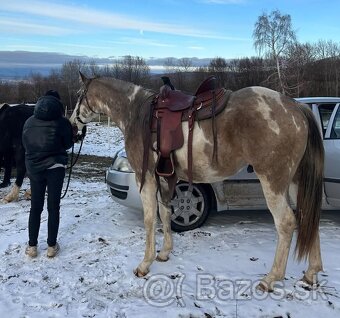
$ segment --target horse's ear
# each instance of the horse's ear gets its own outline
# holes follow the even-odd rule
[[[80,70],[79,72],[80,78],[82,82],[86,85],[89,80]]]

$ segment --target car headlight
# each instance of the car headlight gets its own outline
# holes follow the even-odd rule
[[[123,172],[134,172],[134,171],[131,166],[127,158],[123,157],[121,157],[117,156],[112,165],[112,169],[115,170]]]

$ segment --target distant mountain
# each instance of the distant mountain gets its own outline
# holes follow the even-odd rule
[[[44,52],[12,51],[0,51],[0,80],[19,80],[24,78],[33,73],[39,73],[45,76],[49,74],[52,69],[58,69],[66,62],[74,60],[82,60],[87,62],[91,61],[95,61],[97,65],[106,65],[114,63],[114,61],[123,57],[119,56],[113,56],[106,58],[95,58],[86,56],[70,55],[58,53]],[[145,60],[151,68],[152,73],[163,73],[163,66],[165,62],[171,59],[176,63],[178,59],[173,57],[159,58],[152,57]],[[210,60],[209,58],[200,59],[192,56],[191,61],[194,67],[204,66],[209,64]]]

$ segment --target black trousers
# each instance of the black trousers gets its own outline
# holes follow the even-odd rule
[[[48,169],[38,174],[29,174],[31,189],[31,206],[28,225],[29,231],[29,246],[37,246],[41,219],[41,214],[43,210],[46,188],[47,186],[47,199],[48,221],[48,232],[47,243],[50,247],[56,245],[60,219],[60,200],[65,174],[65,168],[59,166],[58,168]]]

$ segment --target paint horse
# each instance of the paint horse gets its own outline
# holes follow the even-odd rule
[[[298,260],[308,259],[309,265],[302,279],[311,285],[316,281],[318,272],[322,270],[319,234],[319,223],[321,206],[324,157],[323,145],[318,126],[311,111],[301,104],[275,91],[262,87],[249,87],[232,92],[227,105],[223,111],[215,117],[217,148],[217,160],[212,160],[214,144],[211,119],[195,122],[193,130],[192,169],[192,181],[196,183],[208,183],[220,181],[236,173],[243,167],[250,164],[259,178],[268,207],[273,217],[278,236],[276,251],[272,267],[269,273],[263,277],[257,288],[273,292],[274,282],[284,279],[293,233],[297,227],[296,256]],[[156,93],[131,83],[108,77],[88,79],[81,73],[82,86],[78,100],[70,121],[78,126],[79,131],[99,113],[106,113],[121,130],[125,139],[127,157],[135,172],[137,185],[141,185],[142,180],[143,150],[143,132],[145,121],[150,115],[150,102]],[[150,145],[148,152],[148,163],[144,185],[141,190],[141,196],[144,212],[144,221],[146,232],[146,245],[144,258],[134,272],[137,277],[146,276],[154,260],[167,261],[173,245],[170,223],[171,210],[169,204],[171,195],[160,195],[155,175],[157,155]],[[174,152],[175,171],[179,179],[187,180],[188,122],[181,122],[184,135],[184,146]],[[162,248],[156,258],[155,241],[155,231],[157,208],[163,224],[164,239]],[[289,194],[296,197],[296,213],[290,205]],[[161,180],[160,185],[163,194],[169,191],[167,183]]]
[[[2,203],[6,203],[17,200],[19,195],[19,191],[22,185],[26,173],[25,158],[25,150],[22,144],[22,134],[24,123],[29,117],[33,115],[34,107],[23,104],[8,107],[0,114],[0,151],[6,159],[6,156],[10,156],[10,164],[12,164],[12,158],[14,159],[17,173],[15,182],[9,193],[2,199]],[[30,190],[27,190],[25,194],[26,199],[30,197]]]

